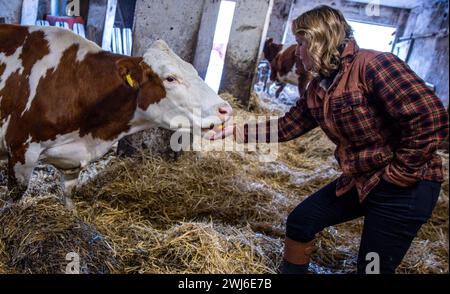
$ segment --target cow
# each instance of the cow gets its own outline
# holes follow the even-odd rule
[[[1,24],[0,29],[0,156],[8,161],[8,188],[27,185],[31,174],[39,160],[53,165],[63,172],[78,170],[107,153],[113,145],[123,137],[149,128],[160,127],[173,130],[199,128],[202,135],[219,127],[230,118],[232,111],[230,104],[219,97],[199,76],[193,66],[180,58],[161,40],[156,41],[147,49],[142,57],[129,57],[105,51],[94,43],[68,30],[55,27],[24,26]],[[68,194],[77,183],[75,178],[65,181],[65,190]]]
[[[282,44],[273,43],[273,39],[269,38],[265,42],[263,50],[264,57],[269,61],[271,71],[270,80],[276,82],[280,85],[276,92],[275,96],[278,98],[287,83],[299,86],[298,87],[300,96],[304,96],[308,84],[312,77],[310,73],[305,70],[299,57],[294,54],[298,45],[291,45],[284,49]]]

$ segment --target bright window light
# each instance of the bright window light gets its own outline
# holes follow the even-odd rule
[[[237,2],[231,1],[221,1],[216,27],[215,33],[213,41],[213,48],[211,52],[207,73],[205,78],[205,82],[217,93],[219,89],[222,76],[223,69],[227,46],[229,39],[232,24],[236,3]]]
[[[348,21],[354,32],[354,36],[357,43],[360,48],[371,49],[383,52],[391,52],[392,46],[393,40],[394,42],[396,28],[387,26],[377,25],[352,21]]]

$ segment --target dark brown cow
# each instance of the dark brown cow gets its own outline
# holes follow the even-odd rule
[[[299,92],[302,97],[304,96],[308,84],[312,78],[311,74],[303,69],[304,68],[300,58],[294,54],[297,46],[296,44],[292,45],[283,50],[283,45],[274,43],[272,37],[265,41],[263,52],[265,57],[269,62],[271,71],[270,80],[274,81],[280,84],[280,86],[276,92],[277,99],[287,83],[293,84],[298,86]]]

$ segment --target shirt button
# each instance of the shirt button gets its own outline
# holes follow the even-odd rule
[[[352,106],[348,106],[344,108],[344,110],[343,108],[341,112],[344,113],[346,113],[352,111]]]

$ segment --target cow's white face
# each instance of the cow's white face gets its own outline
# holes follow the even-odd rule
[[[152,71],[161,79],[167,95],[157,103],[150,105],[145,113],[161,126],[170,129],[186,129],[194,127],[199,128],[204,132],[211,128],[211,126],[219,126],[229,119],[232,112],[231,106],[219,96],[199,77],[198,73],[192,65],[184,61],[173,52],[164,41],[158,40],[148,49],[144,55],[144,62],[151,67]]]

